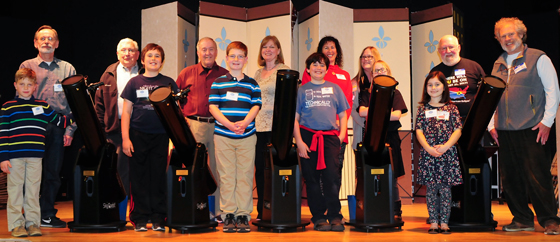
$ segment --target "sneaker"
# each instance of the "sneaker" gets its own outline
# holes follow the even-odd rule
[[[330,231],[331,229],[331,225],[324,219],[320,219],[314,223],[314,230],[321,231]]]
[[[34,224],[33,224],[27,228],[29,236],[42,236],[42,233],[40,227]]]
[[[135,231],[138,232],[146,232],[148,230],[147,227],[146,223],[139,223],[135,225]]]
[[[234,214],[227,214],[225,219],[223,223],[223,232],[236,232],[237,228],[236,227],[236,223],[235,219]]]
[[[335,219],[330,222],[331,230],[334,231],[344,231],[345,229],[344,225],[342,223],[341,219],[337,219],[339,218]]]
[[[13,229],[11,235],[14,237],[27,237],[28,235],[28,233],[26,229],[25,230],[25,226],[22,225]]]
[[[560,233],[560,231],[559,226],[557,222],[548,222],[545,228],[544,234],[549,235],[559,235]]]
[[[250,232],[250,226],[248,221],[248,217],[244,215],[243,216],[239,216],[237,219],[237,232]]]
[[[158,223],[153,223],[152,226],[152,230],[155,231],[165,231],[165,227]]]
[[[45,227],[60,228],[66,228],[66,222],[65,222],[61,220],[57,217],[56,216],[52,216],[50,217],[42,218],[41,221],[41,227]]]
[[[524,231],[533,231],[535,230],[534,226],[523,225],[523,224],[516,222],[512,222],[512,223],[508,225],[504,225],[502,228],[503,231],[513,232]]]
[[[222,216],[221,215],[217,215],[214,219],[215,221],[219,223],[223,223],[225,221],[222,220]]]

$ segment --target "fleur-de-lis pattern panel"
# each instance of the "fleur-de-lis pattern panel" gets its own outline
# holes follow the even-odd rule
[[[386,47],[387,47],[388,43],[386,42],[391,40],[391,38],[387,36],[385,36],[385,32],[383,28],[383,26],[380,26],[378,30],[378,35],[380,36],[372,38],[373,41],[377,43],[374,45],[378,46],[376,47],[382,49]]]
[[[309,52],[311,48],[311,42],[312,44],[313,40],[310,35],[310,28],[308,28],[307,33],[307,39],[305,41],[306,47]]]
[[[222,27],[221,33],[221,37],[216,38],[215,40],[218,45],[218,46],[221,50],[225,51],[227,47],[232,41],[229,39],[227,39],[227,33],[225,27]]]
[[[434,40],[434,35],[432,30],[430,30],[429,35],[429,41],[424,44],[425,47],[427,47],[427,51],[430,53],[433,53],[436,49],[439,42],[437,41],[439,40]]]

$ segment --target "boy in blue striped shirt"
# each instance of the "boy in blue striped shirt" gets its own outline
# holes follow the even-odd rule
[[[256,131],[254,119],[262,105],[260,88],[255,80],[245,75],[242,71],[247,61],[247,46],[241,42],[236,41],[229,44],[226,50],[226,62],[230,72],[216,79],[212,84],[209,99],[209,110],[216,120],[214,136],[216,162],[219,177],[218,177],[221,195],[220,200],[220,208],[225,216],[223,228],[223,232],[250,232],[249,219],[254,206],[252,196],[256,135]]]
[[[39,202],[39,195],[42,173],[42,159],[44,154],[46,129],[49,122],[63,128],[70,124],[67,117],[55,112],[46,101],[36,99],[32,96],[37,87],[36,74],[32,69],[23,68],[16,72],[14,85],[18,96],[14,99],[3,104],[0,117],[0,166],[3,172],[8,174],[7,188],[8,192],[7,217],[9,229],[14,237],[41,236],[41,231],[39,227],[41,223],[41,212]],[[22,207],[25,211],[25,215],[22,214]]]

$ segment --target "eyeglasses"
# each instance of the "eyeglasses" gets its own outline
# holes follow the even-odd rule
[[[387,71],[387,69],[385,68],[381,68],[379,69],[374,69],[374,72],[379,74],[384,73],[388,72]]]
[[[447,51],[445,50],[453,51],[458,48],[456,47],[458,46],[447,46],[439,48],[440,51]]]
[[[124,48],[119,51],[123,53],[128,53],[126,52],[133,54],[137,52],[137,50],[135,49],[131,49],[129,48],[127,49]]]
[[[365,60],[369,60],[374,59],[374,56],[361,56],[360,58]]]
[[[231,59],[237,59],[235,58],[239,59],[243,59],[246,57],[243,55],[229,55],[228,57]]]
[[[51,42],[55,40],[55,38],[53,37],[42,37],[38,39],[43,42],[47,40]]]

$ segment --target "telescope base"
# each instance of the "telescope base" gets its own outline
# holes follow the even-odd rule
[[[495,231],[495,230],[497,226],[497,221],[492,220],[491,222],[487,223],[459,223],[450,221],[449,226],[452,231]]]
[[[109,223],[103,224],[76,224],[73,220],[72,222],[68,222],[68,227],[70,230],[70,232],[75,232],[75,230],[115,230],[119,232],[126,230],[124,225],[128,222],[120,220],[122,221],[117,221]]]
[[[344,224],[349,225],[354,227],[357,229],[361,230],[365,230],[366,232],[370,232],[370,230],[380,231],[381,229],[392,228],[396,228],[396,230],[401,230],[401,227],[404,226],[404,221],[401,220],[403,219],[396,219],[395,218],[394,223],[375,223],[377,224],[371,223],[363,223],[352,221],[347,222]]]
[[[190,232],[195,230],[199,230],[205,228],[211,228],[214,233],[218,224],[219,223],[215,221],[211,221],[207,223],[193,224],[188,225],[184,224],[179,224],[165,225],[169,228],[168,232],[171,233],[173,229],[177,230],[181,232],[181,234],[185,234],[185,232]]]
[[[274,224],[270,222],[264,221],[260,220],[262,221],[256,221],[251,223],[256,226],[257,226],[260,232],[261,228],[265,228],[274,230],[278,230],[278,232],[283,232],[281,231],[296,228],[296,232],[297,232],[297,228],[301,227],[302,228],[302,232],[306,230],[305,227],[310,224],[310,222],[300,223],[278,223]]]

